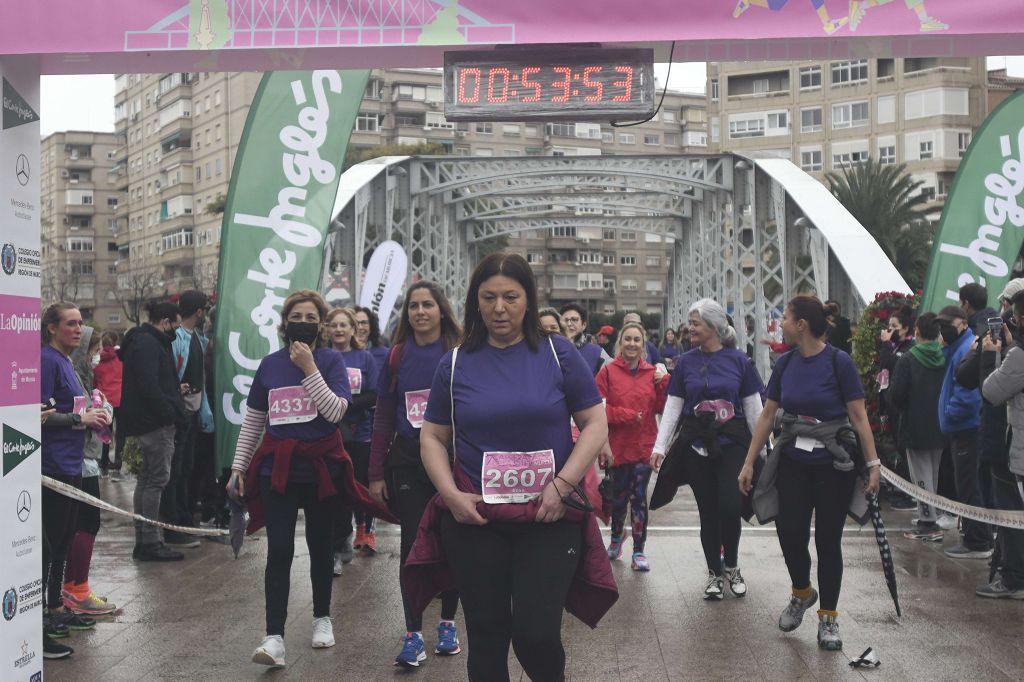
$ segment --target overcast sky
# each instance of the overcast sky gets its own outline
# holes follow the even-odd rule
[[[114,80],[113,75],[90,75],[86,76],[43,76],[41,84],[41,132],[44,137],[55,131],[82,130],[109,132],[114,130],[113,112]],[[672,67],[668,85],[673,89],[694,92],[704,92],[706,71],[704,63],[674,63]],[[1002,68],[1005,64],[1012,75],[1024,77],[1024,57],[989,57],[989,68]],[[654,67],[659,82],[663,82],[668,70],[666,63]]]

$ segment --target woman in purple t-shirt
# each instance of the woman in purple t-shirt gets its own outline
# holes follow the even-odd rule
[[[564,519],[567,507],[563,501],[592,466],[608,435],[605,411],[590,368],[568,339],[540,332],[536,284],[530,267],[520,255],[497,253],[486,257],[475,269],[468,287],[462,344],[442,359],[434,378],[421,435],[421,454],[425,468],[448,510],[441,516],[440,539],[463,603],[469,636],[468,672],[471,680],[508,681],[508,652],[510,641],[526,674],[533,680],[563,679],[565,658],[561,640],[561,616],[584,549],[584,524]],[[577,443],[572,444],[570,416],[582,430]],[[454,440],[454,472],[447,453]]]
[[[319,293],[308,289],[292,293],[283,304],[280,334],[284,347],[265,356],[259,365],[247,398],[245,415],[236,446],[227,494],[239,498],[249,492],[250,512],[264,516],[267,533],[267,562],[265,574],[266,636],[252,656],[253,662],[274,666],[285,666],[284,629],[287,611],[297,514],[300,507],[304,514],[313,598],[313,649],[334,646],[333,626],[329,616],[332,587],[332,538],[335,495],[343,485],[340,474],[347,464],[338,427],[351,401],[349,379],[342,354],[326,347],[322,324],[329,310]],[[254,511],[254,501],[262,506]]]
[[[800,626],[805,611],[817,602],[819,596],[810,583],[811,562],[808,547],[813,512],[821,603],[818,634],[819,648],[841,651],[842,643],[839,633],[836,610],[842,582],[842,533],[858,472],[834,466],[834,455],[819,441],[799,437],[768,457],[777,458],[776,483],[778,498],[777,532],[792,583],[792,598],[779,619],[779,628],[787,633]],[[738,480],[741,493],[751,493],[754,462],[767,441],[780,408],[808,424],[848,418],[858,434],[870,474],[866,492],[878,493],[879,464],[865,408],[863,390],[853,361],[846,353],[826,344],[823,338],[827,330],[826,309],[815,296],[797,296],[786,305],[781,325],[785,342],[796,347],[777,361],[766,391],[766,404],[758,421]]]
[[[420,432],[435,370],[443,355],[457,344],[461,331],[447,299],[439,286],[432,282],[421,280],[408,288],[394,343],[381,371],[372,439],[370,469],[370,493],[380,504],[387,504],[399,519],[401,531],[399,574],[406,628],[401,651],[394,661],[397,666],[417,667],[426,657],[422,628],[422,611],[412,606],[405,574],[405,564],[427,505],[437,492],[424,470],[420,456]],[[439,655],[455,655],[461,651],[454,619],[458,605],[458,592],[451,590],[441,594],[441,618],[437,628],[437,643],[433,652]]]
[[[677,444],[671,454],[680,463],[697,502],[701,525],[700,537],[708,572],[703,595],[704,600],[723,600],[725,582],[736,597],[743,597],[748,591],[738,566],[738,548],[741,532],[741,500],[735,481],[743,462],[746,443],[761,411],[762,382],[749,358],[736,348],[736,335],[722,306],[711,299],[701,299],[692,305],[688,314],[688,328],[691,350],[678,356],[668,389],[668,398],[651,458],[652,465],[660,470],[672,438],[676,434]],[[708,431],[722,435],[706,442],[696,434]]]

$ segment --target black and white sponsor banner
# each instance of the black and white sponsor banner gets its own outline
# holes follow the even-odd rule
[[[40,437],[39,347],[40,249],[40,182],[39,69],[35,58],[1,57],[0,62],[0,83],[2,87],[2,111],[0,127],[0,349],[0,435],[2,439],[2,474],[0,484],[0,679],[13,682],[37,682],[43,677],[42,632]]]

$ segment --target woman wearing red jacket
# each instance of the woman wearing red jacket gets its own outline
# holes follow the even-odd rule
[[[114,452],[114,460],[110,460],[110,444],[103,444],[100,466],[104,476],[109,468],[113,470],[112,480],[119,481],[122,462],[122,456],[126,437],[122,429],[118,428],[119,424],[122,384],[122,363],[117,354],[120,335],[117,331],[106,331],[101,338],[101,351],[98,357],[93,359],[95,386],[103,393],[114,410],[114,419],[111,426],[115,433]]]
[[[608,551],[609,557],[614,560],[621,556],[624,537],[624,524],[627,505],[631,506],[632,536],[633,542],[632,569],[638,571],[650,571],[649,563],[644,552],[648,516],[647,489],[652,470],[649,461],[658,431],[656,415],[661,413],[666,401],[667,375],[645,361],[646,333],[641,325],[627,322],[620,331],[617,358],[600,369],[596,378],[598,388],[605,400],[609,432],[608,441],[610,452],[602,452],[600,458],[602,467],[610,467],[614,496],[612,519],[612,536]]]

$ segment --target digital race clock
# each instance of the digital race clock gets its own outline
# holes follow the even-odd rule
[[[641,119],[651,115],[656,109],[653,69],[653,50],[645,48],[604,48],[600,47],[540,48],[509,47],[485,51],[445,52],[444,80],[445,118],[451,121],[487,121],[619,119]]]

